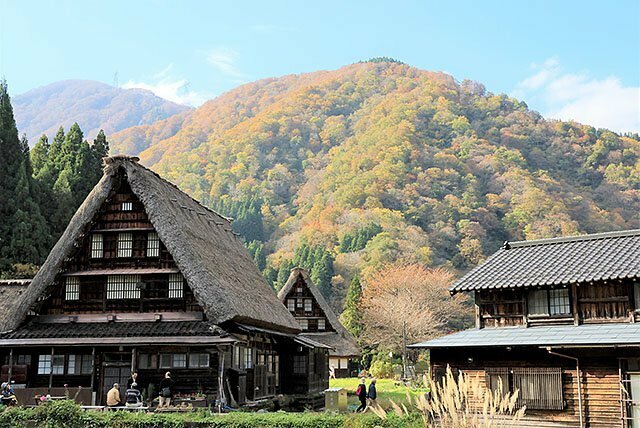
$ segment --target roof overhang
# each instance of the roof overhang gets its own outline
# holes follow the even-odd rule
[[[88,346],[102,346],[125,345],[141,346],[144,345],[217,345],[232,344],[238,342],[238,339],[232,336],[164,336],[150,337],[106,337],[84,338],[40,338],[18,339],[0,339],[0,347],[19,346]]]
[[[409,345],[410,348],[426,349],[447,348],[512,347],[550,347],[554,348],[603,347],[615,348],[622,347],[640,347],[640,323],[611,323],[609,324],[586,324],[575,326],[513,327],[473,329],[458,332],[425,342]]]

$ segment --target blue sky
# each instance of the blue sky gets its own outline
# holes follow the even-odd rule
[[[640,0],[576,1],[385,1],[188,1],[133,0],[125,1],[56,1],[0,0],[0,74],[5,76],[14,95],[61,79],[91,79],[113,84],[116,72],[121,87],[144,87],[174,101],[195,105],[241,84],[262,78],[334,68],[374,56],[391,56],[421,69],[446,71],[459,80],[467,78],[483,82],[490,91],[512,94],[547,116],[572,119],[620,131],[640,131]]]

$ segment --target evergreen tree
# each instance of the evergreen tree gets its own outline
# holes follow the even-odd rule
[[[50,150],[50,146],[47,135],[43,134],[38,141],[31,151],[30,155],[31,159],[31,163],[33,170],[33,175],[37,178],[41,171],[44,167],[48,159]]]
[[[360,301],[362,293],[362,288],[357,273],[353,278],[349,286],[345,300],[342,314],[341,314],[340,319],[346,329],[356,337],[358,337],[362,330],[362,322],[363,316],[360,307]]]
[[[0,269],[6,270],[11,261],[3,256],[9,252],[5,249],[11,244],[12,231],[14,227],[12,223],[17,212],[16,199],[16,191],[23,167],[23,151],[16,126],[6,81],[2,80],[0,84],[0,160],[2,164],[0,170]]]
[[[281,262],[277,275],[277,282],[276,289],[279,290],[284,286],[290,275],[293,265],[290,260],[285,260]]]

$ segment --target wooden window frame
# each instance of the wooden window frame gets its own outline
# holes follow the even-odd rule
[[[80,278],[76,276],[66,276],[65,279],[65,301],[76,301],[80,300],[80,284],[81,286]]]
[[[307,312],[312,312],[313,308],[313,303],[312,299],[308,298],[306,299],[304,299],[304,311]]]
[[[168,285],[168,298],[175,299],[182,299],[184,296],[184,279],[181,273],[169,274]]]
[[[573,315],[572,302],[572,296],[568,288],[559,288],[555,289],[543,289],[529,290],[527,294],[527,316],[535,318],[554,317],[568,317]],[[538,302],[534,304],[534,299],[531,297],[535,295],[538,296],[544,296],[544,302]],[[532,312],[532,308],[539,308],[543,306],[545,307],[545,312]],[[568,312],[561,312],[556,309],[559,308],[565,308]],[[563,305],[553,304],[559,300],[563,301]],[[567,296],[557,296],[561,293]]]
[[[117,240],[117,257],[122,258],[128,258],[132,257],[133,249],[133,234],[130,232],[122,232],[118,233]]]
[[[148,232],[147,234],[146,253],[146,257],[160,257],[160,241],[157,232]]]
[[[292,373],[295,375],[306,375],[308,372],[308,362],[307,355],[293,355],[292,364]]]
[[[326,320],[323,318],[319,319],[318,318],[317,330],[320,331],[325,331],[326,329]]]
[[[91,234],[91,252],[90,257],[93,259],[104,258],[104,238],[103,234],[97,233]]]
[[[129,201],[125,201],[121,203],[121,210],[124,211],[132,211],[133,209],[133,202]]]
[[[107,275],[106,298],[107,300],[132,299],[141,299],[141,290],[138,285],[140,282],[140,275]]]
[[[490,367],[485,369],[486,384],[488,388],[495,392],[501,388],[502,393],[519,391],[516,404],[518,408],[524,406],[532,410],[564,410],[566,406],[562,378],[562,367]]]
[[[288,299],[287,300],[287,307],[290,312],[295,312],[296,307],[295,309],[296,304],[295,299],[290,299],[292,298]]]
[[[188,357],[189,363],[189,368],[210,368],[210,354],[202,352],[200,353],[190,353]],[[206,363],[203,363],[202,360],[203,356],[206,360]]]
[[[309,329],[309,323],[307,319],[303,318],[301,319],[297,319],[299,326],[300,324],[300,329],[304,331],[308,331]]]

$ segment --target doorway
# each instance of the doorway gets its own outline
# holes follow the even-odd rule
[[[103,375],[102,378],[102,404],[106,406],[107,395],[108,391],[112,388],[114,383],[118,383],[120,392],[121,401],[123,401],[125,396],[126,390],[127,382],[131,374],[131,369],[130,365],[104,363],[102,370]]]

